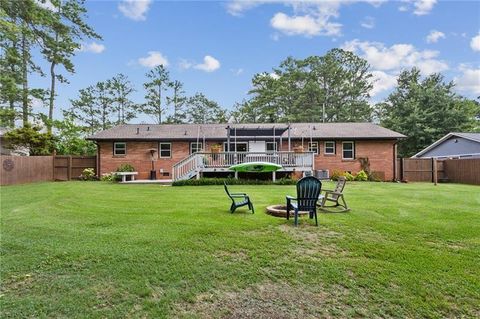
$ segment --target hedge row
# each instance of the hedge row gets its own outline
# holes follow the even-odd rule
[[[229,185],[295,185],[298,181],[288,178],[283,178],[279,179],[274,182],[270,180],[259,180],[245,179],[223,178],[199,178],[201,179],[182,180],[173,182],[172,186],[194,186],[217,185],[223,185],[225,181]]]

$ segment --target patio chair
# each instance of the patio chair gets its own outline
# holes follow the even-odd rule
[[[249,210],[251,210],[253,215],[254,211],[254,207],[249,197],[246,193],[230,193],[227,185],[225,181],[224,183],[224,187],[225,191],[230,199],[232,200],[232,203],[230,209],[230,213],[232,213],[238,208],[244,206],[248,206]]]
[[[299,211],[308,211],[310,219],[315,218],[315,223],[318,227],[317,210],[317,203],[321,190],[322,182],[315,177],[311,176],[307,176],[299,180],[296,185],[297,193],[297,197],[286,196],[287,205],[287,221],[290,217],[290,210],[293,209],[294,211],[294,223],[296,227],[298,225],[298,221]]]
[[[343,191],[346,184],[346,178],[342,176],[343,177],[339,177],[334,190],[324,190],[324,194],[320,196],[321,203],[320,204],[320,210],[327,212],[346,212],[350,210],[348,207],[344,197]],[[332,202],[335,204],[326,206],[327,202]],[[332,210],[332,208],[337,208],[335,207],[340,207],[340,209]]]

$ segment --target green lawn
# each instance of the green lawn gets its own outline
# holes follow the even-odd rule
[[[98,182],[64,182],[1,187],[1,288],[0,307],[2,317],[154,318],[167,317],[196,318],[212,317],[257,318],[372,317],[479,317],[480,311],[480,187],[449,184],[434,186],[430,184],[347,183],[346,198],[353,211],[345,214],[319,214],[319,228],[305,217],[297,229],[292,222],[266,215],[263,210],[268,204],[282,203],[286,194],[294,194],[294,186],[232,186],[232,191],[245,191],[251,195],[257,211],[254,215],[240,209],[233,215],[228,213],[229,202],[221,186],[187,187],[165,187],[154,185],[121,185]]]

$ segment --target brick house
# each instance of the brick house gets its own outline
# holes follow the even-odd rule
[[[96,143],[99,175],[115,171],[121,164],[128,163],[134,166],[139,179],[149,179],[153,167],[157,179],[185,179],[202,176],[234,174],[227,168],[234,164],[245,162],[262,161],[274,162],[283,166],[278,175],[293,174],[300,175],[306,172],[313,172],[326,177],[335,170],[356,173],[362,169],[362,162],[368,159],[371,171],[384,180],[395,180],[396,148],[397,141],[406,136],[371,123],[294,123],[288,124],[276,123],[274,124],[163,124],[159,125],[143,124],[126,124],[96,133],[88,138]]]

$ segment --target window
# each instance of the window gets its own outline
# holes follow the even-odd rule
[[[266,142],[266,151],[269,152],[276,152],[277,150],[277,142]]]
[[[325,141],[324,155],[325,154],[329,155],[335,154],[335,150],[336,146],[334,141]]]
[[[234,142],[230,142],[230,151],[233,152],[237,151],[240,152],[247,152],[248,150],[248,144],[245,142],[238,142],[235,144]],[[226,152],[228,147],[226,141],[224,144],[224,149]]]
[[[313,152],[318,155],[319,153],[318,142],[309,142],[308,145],[308,150],[309,152]]]
[[[125,156],[126,154],[126,143],[124,142],[115,142],[113,152],[114,156]]]
[[[171,158],[171,143],[159,143],[159,157],[162,158]]]
[[[355,158],[354,143],[355,142],[344,142],[342,143],[343,155],[343,159],[353,159]]]
[[[190,154],[192,154],[198,152],[202,152],[203,150],[203,143],[201,142],[192,142],[190,145]]]

